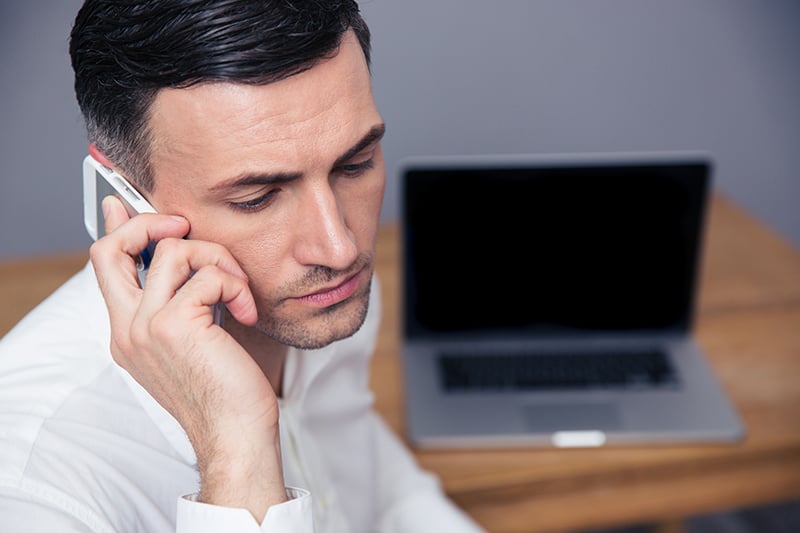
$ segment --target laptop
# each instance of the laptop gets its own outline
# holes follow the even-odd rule
[[[425,448],[528,446],[584,447],[623,444],[724,443],[742,440],[745,429],[693,337],[693,317],[712,164],[705,154],[672,153],[410,158],[401,164],[402,289],[401,334],[408,435],[414,445]]]

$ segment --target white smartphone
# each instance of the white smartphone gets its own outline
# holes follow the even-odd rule
[[[141,213],[157,213],[154,208],[134,186],[118,173],[95,160],[91,155],[87,155],[83,162],[83,189],[84,223],[88,233],[95,241],[105,235],[105,223],[101,205],[104,198],[110,195],[117,196],[122,202],[131,217]],[[140,286],[144,287],[148,267],[152,258],[156,243],[151,241],[146,248],[135,258]],[[219,303],[212,307],[215,323],[219,325],[223,324],[223,304]]]

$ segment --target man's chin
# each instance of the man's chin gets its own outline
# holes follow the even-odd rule
[[[365,293],[356,297],[345,303],[336,305],[324,310],[305,320],[294,320],[274,318],[258,323],[258,328],[261,332],[282,344],[304,350],[314,350],[323,348],[336,341],[344,339],[353,335],[360,329],[364,322],[368,311],[369,297],[369,287]]]

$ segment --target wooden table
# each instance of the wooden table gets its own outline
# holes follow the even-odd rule
[[[800,252],[731,202],[718,194],[711,204],[696,325],[698,338],[723,386],[745,422],[748,435],[742,444],[729,446],[706,445],[565,450],[545,449],[416,451],[422,465],[438,474],[449,496],[492,533],[563,531],[641,523],[672,524],[669,530],[680,530],[681,519],[692,515],[800,498]],[[372,371],[379,410],[400,434],[404,434],[404,412],[398,352],[398,236],[396,227],[385,227],[380,234],[378,256],[384,294],[384,320]]]
[[[731,446],[633,447],[583,450],[532,449],[416,451],[420,464],[439,475],[444,487],[453,500],[493,533],[564,531],[639,523],[678,523],[683,518],[702,513],[800,498],[800,252],[727,199],[717,195],[712,204],[707,236],[696,331],[715,371],[746,424],[747,437],[743,443]],[[404,435],[404,412],[398,352],[398,235],[396,226],[386,225],[379,230],[378,267],[384,294],[384,318],[372,371],[377,408],[395,430]],[[85,263],[87,252],[28,258],[0,263],[0,335]]]

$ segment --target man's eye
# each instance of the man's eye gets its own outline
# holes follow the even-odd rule
[[[246,212],[255,212],[267,207],[274,199],[278,192],[278,190],[273,189],[257,197],[239,202],[229,202],[229,205],[236,210]]]
[[[349,177],[356,177],[362,174],[366,171],[370,169],[374,168],[374,164],[373,157],[360,163],[348,164],[340,166],[338,170],[343,174]]]

